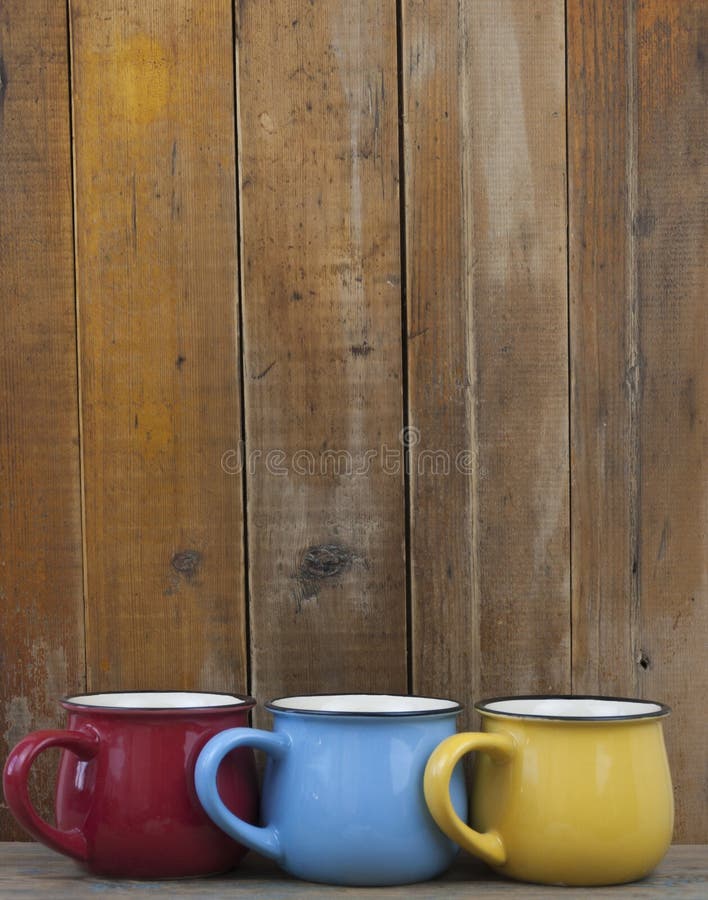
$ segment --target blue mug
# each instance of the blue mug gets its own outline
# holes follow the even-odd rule
[[[207,815],[231,837],[277,862],[286,872],[306,880],[342,885],[395,885],[427,880],[440,874],[450,865],[459,848],[437,828],[425,804],[422,779],[428,758],[440,742],[456,732],[456,719],[462,708],[456,701],[408,696],[342,694],[287,697],[265,704],[275,719],[273,732],[249,728],[230,728],[213,737],[202,750],[195,768],[196,791]],[[252,826],[229,811],[218,795],[216,773],[223,758],[236,747],[263,749],[269,756],[262,789],[261,816],[263,827]],[[467,802],[462,768],[454,770],[449,789],[457,815],[466,820]]]

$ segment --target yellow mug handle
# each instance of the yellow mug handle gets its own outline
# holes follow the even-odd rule
[[[430,812],[437,824],[446,835],[467,851],[493,866],[502,866],[506,861],[506,851],[500,834],[495,829],[482,833],[471,828],[462,821],[454,810],[450,796],[449,786],[452,773],[459,760],[468,752],[477,751],[486,753],[494,760],[500,763],[508,763],[515,753],[515,743],[510,736],[500,733],[469,732],[456,734],[442,741],[432,753],[426,765],[424,776],[424,794]]]

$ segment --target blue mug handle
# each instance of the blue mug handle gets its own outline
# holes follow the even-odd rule
[[[284,853],[277,830],[271,825],[260,827],[249,824],[232,813],[225,805],[219,796],[216,779],[219,766],[226,754],[239,747],[249,747],[262,750],[276,759],[283,759],[292,743],[289,736],[247,727],[238,727],[221,732],[209,740],[200,753],[195,768],[195,784],[198,797],[204,809],[213,822],[232,838],[278,863],[283,863]]]

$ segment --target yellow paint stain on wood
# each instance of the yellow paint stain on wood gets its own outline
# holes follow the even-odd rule
[[[177,62],[174,53],[169,52],[164,46],[146,34],[130,35],[110,56],[111,62],[110,75],[123,93],[126,118],[130,121],[143,124],[167,117],[169,111],[169,96],[174,79],[174,72]]]

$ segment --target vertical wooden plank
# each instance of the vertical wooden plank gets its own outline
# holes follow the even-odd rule
[[[696,715],[696,704],[708,688],[703,660],[708,630],[706,615],[706,363],[705,268],[701,262],[706,239],[705,145],[706,119],[703,48],[707,22],[701,3],[633,2],[612,6],[590,0],[571,0],[568,5],[569,99],[573,491],[573,689],[631,694],[663,699],[675,708],[666,728],[677,799],[676,840],[705,840],[707,821],[703,750],[707,737],[705,716]]]
[[[31,730],[56,725],[62,718],[56,698],[84,687],[84,661],[81,526],[71,188],[71,166],[66,11],[60,3],[25,4],[24,0],[7,0],[0,11],[0,257],[0,605],[0,758],[4,759],[10,747]],[[52,755],[37,763],[36,791],[44,800],[40,811],[51,814]],[[4,802],[0,802],[0,839],[11,840],[26,836],[13,822]]]
[[[453,697],[469,704],[479,697],[481,664],[478,529],[473,523],[477,508],[475,397],[470,396],[473,342],[469,327],[471,298],[465,281],[470,261],[476,257],[466,226],[470,224],[463,194],[463,147],[468,98],[463,99],[463,37],[461,14],[448,3],[407,0],[402,7],[402,70],[404,129],[405,221],[407,244],[407,357],[409,369],[409,417],[412,439],[410,472],[412,639],[413,687],[418,692]],[[473,720],[467,709],[467,725]]]
[[[578,693],[637,694],[637,666],[632,654],[633,613],[638,601],[637,515],[636,506],[638,467],[639,355],[631,225],[636,188],[632,144],[635,140],[629,104],[634,93],[631,69],[634,49],[627,39],[631,31],[626,3],[605,4],[594,0],[568,0],[568,102],[571,390],[572,506],[573,688]]]
[[[558,0],[539,0],[523,4],[485,0],[461,4],[405,0],[403,7],[403,53],[410,421],[420,434],[412,454],[411,505],[414,686],[417,691],[453,694],[469,703],[483,695],[534,690],[557,691],[569,687],[569,603],[564,58],[564,7]],[[439,474],[446,459],[449,475]]]
[[[238,32],[245,387],[253,684],[258,697],[297,691],[375,690],[406,691],[404,535],[404,504],[399,433],[402,425],[400,283],[395,4],[364,0],[318,4],[299,0],[269,5],[245,0],[240,5]]]
[[[677,3],[666,0],[644,0],[637,4],[636,41],[637,91],[637,205],[632,219],[637,275],[641,411],[639,438],[641,465],[639,473],[639,623],[635,647],[640,689],[644,696],[665,697],[675,711],[669,727],[669,751],[673,766],[678,801],[676,839],[682,842],[705,841],[708,834],[708,784],[705,777],[705,749],[708,744],[708,718],[699,711],[708,690],[708,669],[705,664],[708,641],[708,396],[708,336],[706,247],[708,243],[708,154],[707,150],[708,118],[705,53],[708,34],[708,7],[699,0]]]
[[[240,440],[238,355],[234,108],[231,9],[227,0],[182,0],[167,5],[123,0],[75,0],[71,5],[75,141],[77,258],[86,519],[88,679],[92,689],[147,687],[246,689],[241,482],[221,470],[221,455]]]

